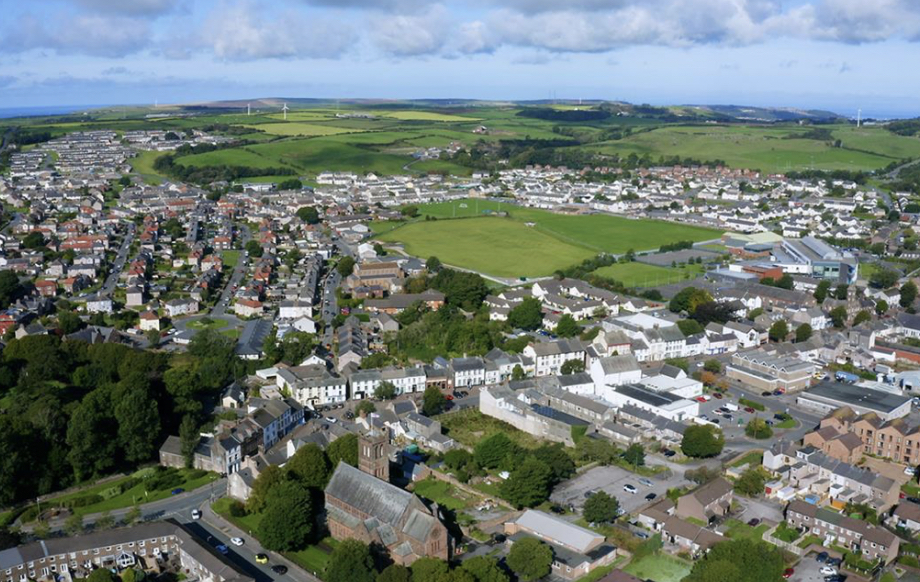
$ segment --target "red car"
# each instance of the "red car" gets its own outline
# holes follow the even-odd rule
[[[904,499],[906,498],[906,494],[902,491],[900,492],[899,493],[899,497],[900,499]]]
[[[787,579],[791,577],[794,573],[794,569],[792,568],[786,568],[783,573],[783,578]]]
[[[447,400],[452,401],[454,399],[453,395],[449,394],[448,393],[445,397]]]
[[[723,397],[722,393],[715,392],[714,394],[713,392],[713,396],[718,399],[722,399]]]
[[[749,413],[754,415],[755,411],[752,407],[745,407],[744,410]]]
[[[695,398],[696,401],[703,403],[707,401],[703,396],[700,396]]]

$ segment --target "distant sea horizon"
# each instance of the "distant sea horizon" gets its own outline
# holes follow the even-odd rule
[[[5,118],[9,118],[35,116],[60,115],[98,108],[108,106],[106,105],[56,105],[52,106],[32,106],[5,108],[0,108],[0,119]]]

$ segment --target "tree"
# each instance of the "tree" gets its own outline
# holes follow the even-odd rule
[[[92,571],[86,579],[89,582],[119,582],[119,579],[107,568],[99,568]]]
[[[774,582],[781,579],[785,566],[782,550],[760,540],[741,539],[737,540],[728,540],[715,545],[703,558],[695,562],[690,574],[682,582]]]
[[[719,374],[722,370],[722,366],[720,361],[716,359],[709,359],[704,362],[703,369],[708,372],[715,374]]]
[[[322,449],[313,442],[300,447],[286,464],[284,468],[288,476],[296,480],[306,487],[317,489],[324,489],[331,475],[328,459]]]
[[[520,364],[516,364],[512,371],[512,381],[518,381],[522,380],[526,378],[526,374]]]
[[[625,460],[634,467],[643,466],[645,462],[645,451],[643,445],[639,443],[632,443],[626,450],[623,455]]]
[[[476,582],[509,582],[509,578],[507,573],[501,569],[496,559],[488,556],[477,556],[462,562],[461,568],[473,576]]]
[[[794,280],[789,273],[785,273],[776,281],[775,286],[781,288],[789,290],[793,289],[794,285]]]
[[[187,468],[192,468],[194,459],[194,452],[200,440],[200,433],[198,424],[195,419],[191,414],[187,414],[182,419],[179,431],[180,435],[181,451]]]
[[[505,460],[515,452],[516,446],[504,432],[498,432],[491,436],[478,442],[475,447],[473,455],[479,466],[488,469],[498,468]]]
[[[258,258],[262,257],[263,253],[263,249],[261,245],[258,241],[254,240],[249,240],[245,246],[245,250],[251,257]]]
[[[71,311],[60,311],[57,317],[58,326],[64,334],[70,334],[82,329],[83,323],[78,315]]]
[[[756,496],[763,493],[766,480],[766,476],[764,470],[759,466],[753,466],[745,470],[735,483],[735,490],[741,494],[750,497]]]
[[[352,432],[338,438],[327,447],[326,451],[330,464],[333,469],[338,466],[339,462],[344,462],[354,467],[357,467],[358,461],[358,441],[357,436]]]
[[[305,206],[298,209],[296,213],[299,218],[304,222],[308,224],[316,224],[320,222],[320,217],[318,212],[316,208],[309,206]]]
[[[400,213],[404,216],[409,218],[413,218],[419,216],[419,208],[415,205],[406,205],[400,209]]]
[[[96,520],[94,526],[94,530],[103,530],[112,529],[115,525],[115,519],[111,515],[109,511],[105,511]]]
[[[713,299],[709,292],[705,290],[692,287],[686,287],[676,294],[669,303],[669,310],[676,313],[684,312],[691,314],[696,310],[697,306],[703,303],[711,302]]]
[[[342,278],[346,278],[353,273],[355,265],[356,264],[355,259],[350,256],[345,256],[341,258],[336,266],[336,270]]]
[[[707,425],[691,425],[685,429],[681,444],[681,449],[684,454],[689,457],[700,458],[707,458],[716,456],[720,454],[724,447],[724,437],[719,429],[713,426]]]
[[[313,530],[315,518],[310,491],[300,482],[288,480],[275,485],[268,493],[262,518],[258,527],[258,537],[261,544],[266,548],[273,551],[295,551],[305,547]]]
[[[143,582],[146,576],[145,571],[131,568],[122,572],[121,575],[122,582]]]
[[[523,461],[500,486],[501,496],[510,503],[519,509],[525,507],[533,507],[547,500],[549,496],[552,476],[552,470],[544,463],[536,458],[530,457]]]
[[[860,325],[862,323],[866,322],[871,321],[871,313],[867,310],[860,310],[854,317],[852,324],[854,326]]]
[[[878,316],[884,315],[889,309],[889,305],[887,301],[883,300],[877,300],[875,307],[875,311]]]
[[[835,328],[842,328],[846,326],[847,319],[848,315],[846,307],[842,306],[838,306],[830,311],[829,315]]]
[[[430,273],[437,273],[441,269],[442,265],[441,261],[436,256],[432,256],[427,259],[426,264],[426,270]]]
[[[677,326],[684,335],[687,336],[695,335],[704,332],[704,326],[694,319],[682,319],[677,322]]]
[[[153,349],[159,346],[160,340],[160,332],[156,329],[150,329],[145,333],[145,337],[148,343],[149,348]]]
[[[508,322],[511,327],[527,330],[535,330],[540,328],[543,323],[542,304],[537,298],[527,297],[510,311],[508,315]]]
[[[251,513],[259,513],[265,508],[268,496],[271,490],[281,483],[283,483],[286,479],[283,469],[276,465],[267,465],[260,473],[253,483],[252,490],[250,495],[246,502],[246,508]]]
[[[808,323],[804,323],[797,327],[795,332],[796,338],[796,342],[804,342],[808,340],[812,336],[813,332],[812,326]]]
[[[700,485],[710,482],[721,476],[721,470],[703,465],[698,468],[686,471],[684,476],[689,480],[699,485]]]
[[[731,306],[727,303],[715,301],[709,301],[698,304],[695,309],[690,315],[691,318],[699,323],[703,326],[713,322],[724,324],[734,319]]]
[[[149,397],[147,386],[141,381],[134,381],[134,376],[129,376],[131,383],[115,406],[115,416],[118,423],[118,435],[126,460],[133,463],[149,460],[157,449],[159,442],[160,419],[157,402]]]
[[[897,271],[883,267],[872,272],[869,278],[869,283],[874,287],[882,289],[887,289],[897,284],[899,278],[899,274]]]
[[[550,573],[553,556],[552,548],[535,537],[526,537],[514,543],[506,559],[507,564],[518,576],[519,580],[527,582],[545,577]]]
[[[2,270],[0,273],[0,309],[6,309],[13,302],[21,296],[23,292],[23,288],[17,275],[11,270]]]
[[[394,384],[388,381],[382,381],[374,390],[373,397],[379,400],[393,400],[397,395],[397,390]]]
[[[391,564],[378,574],[376,578],[376,582],[410,582],[410,571],[407,567],[397,564]]]
[[[74,512],[66,518],[63,527],[64,532],[69,536],[74,536],[84,532],[84,527],[83,517],[81,514]]]
[[[574,318],[569,314],[564,314],[560,319],[555,329],[555,334],[563,338],[569,338],[574,337],[580,334],[581,328]]]
[[[904,308],[912,306],[918,295],[918,289],[916,284],[912,281],[908,281],[900,287],[900,305]],[[0,305],[2,305],[1,301]]]
[[[837,285],[834,292],[834,297],[838,300],[846,300],[848,293],[848,285],[843,283]]]
[[[427,582],[432,581],[437,582],[448,573],[449,567],[447,562],[438,558],[428,557],[422,557],[413,562],[411,566],[411,582]]]
[[[446,398],[436,386],[427,386],[423,394],[423,399],[422,412],[427,416],[433,416],[439,414],[444,410],[447,401]]]
[[[33,231],[27,235],[22,239],[22,246],[28,249],[38,249],[44,247],[45,245],[44,237],[42,233],[37,231]]]
[[[134,505],[125,515],[124,520],[126,524],[130,525],[136,523],[142,516],[142,511],[138,505]]]
[[[570,456],[566,453],[561,444],[544,444],[533,451],[532,456],[544,463],[551,469],[552,483],[554,485],[563,481],[574,475],[576,467],[574,462]]]
[[[785,320],[778,320],[770,327],[768,334],[771,341],[778,342],[784,341],[789,333],[788,325]]]
[[[362,400],[355,406],[355,413],[359,415],[364,415],[366,416],[376,411],[376,407],[374,403],[368,400]]]
[[[360,541],[352,539],[347,539],[340,542],[333,551],[330,557],[324,577],[325,582],[375,582],[374,562],[369,547]]]
[[[830,281],[826,280],[821,280],[818,284],[813,294],[816,300],[819,304],[823,303],[827,296],[830,289],[831,285]]]
[[[570,375],[576,373],[580,373],[585,371],[585,364],[583,360],[571,359],[564,362],[560,367],[560,373],[563,375]]]
[[[585,502],[583,510],[583,517],[590,523],[609,523],[616,519],[619,506],[618,500],[608,494],[603,490],[599,490],[591,495]]]
[[[117,423],[111,415],[111,403],[108,393],[111,391],[98,389],[89,393],[74,411],[67,428],[66,444],[70,447],[68,458],[73,467],[76,480],[80,481],[92,475],[102,474],[112,469],[118,456],[118,448]]]
[[[754,417],[746,426],[745,429],[745,433],[748,437],[756,439],[765,439],[770,438],[773,434],[772,428],[766,423],[764,419]]]

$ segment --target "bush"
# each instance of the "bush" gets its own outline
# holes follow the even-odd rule
[[[176,469],[170,469],[165,471],[159,471],[153,476],[148,478],[146,485],[148,490],[164,490],[176,488],[182,484],[184,480]]]
[[[247,512],[244,504],[238,500],[232,500],[228,507],[228,511],[231,516],[236,518],[240,518],[246,516]]]
[[[766,409],[764,405],[758,402],[753,401],[745,398],[739,398],[739,403],[744,406],[752,408],[759,411],[763,411]]]
[[[131,477],[121,482],[118,487],[120,494],[125,492],[133,488],[141,483],[141,479],[135,477]]]
[[[91,494],[73,498],[65,501],[63,506],[70,508],[77,508],[90,506],[102,502],[107,497],[97,494]]]
[[[200,469],[196,469],[188,472],[188,479],[193,480],[200,479],[206,476],[208,473],[207,471]]]
[[[920,560],[914,557],[908,556],[900,556],[897,558],[897,562],[905,566],[916,568],[920,568]]]

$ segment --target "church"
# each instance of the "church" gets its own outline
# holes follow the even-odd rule
[[[420,557],[432,557],[448,560],[451,555],[451,540],[436,504],[428,505],[415,495],[389,483],[388,440],[384,432],[375,430],[369,433],[359,435],[359,452],[358,469],[340,461],[325,491],[325,506],[330,534],[337,540],[356,539],[369,544],[376,543],[386,548],[395,563],[408,566]]]

